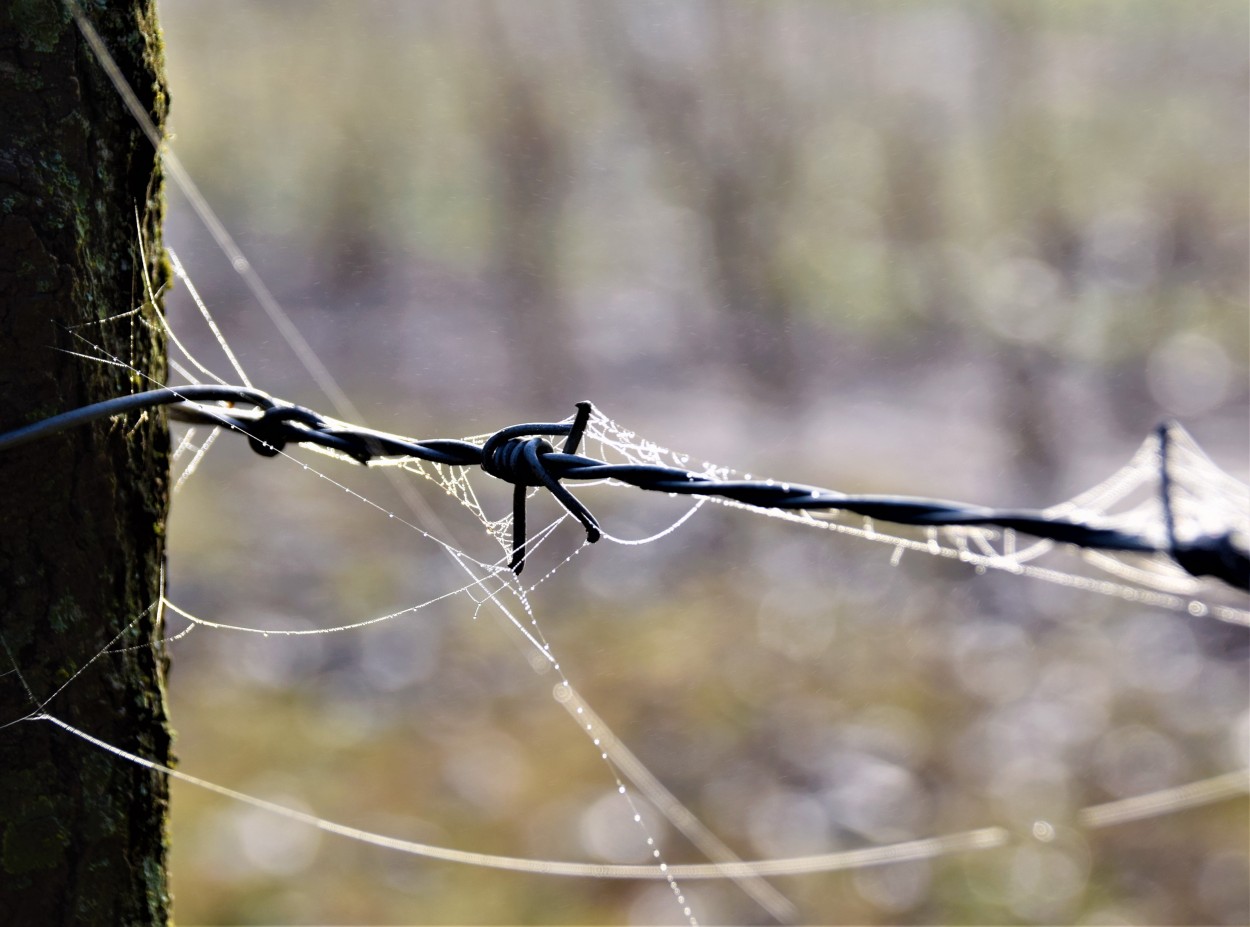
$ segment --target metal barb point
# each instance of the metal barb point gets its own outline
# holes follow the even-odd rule
[[[495,433],[483,444],[481,467],[487,473],[514,485],[511,570],[518,575],[523,571],[526,553],[527,535],[525,504],[527,486],[542,486],[550,492],[566,511],[577,519],[586,531],[588,543],[599,541],[602,533],[597,521],[587,508],[560,482],[559,476],[551,472],[547,458],[554,453],[554,447],[544,438],[567,435],[561,454],[574,456],[594,408],[590,402],[577,402],[577,412],[572,423],[539,423],[510,426]]]
[[[259,454],[272,457],[291,444],[309,444],[333,450],[365,464],[378,457],[413,458],[449,466],[480,466],[485,472],[514,486],[511,568],[518,574],[523,570],[527,543],[525,509],[527,488],[544,487],[582,525],[591,544],[603,535],[596,519],[562,482],[569,480],[609,481],[647,491],[722,498],[758,508],[803,511],[836,510],[890,522],[934,528],[995,526],[1085,548],[1122,552],[1166,553],[1191,575],[1215,577],[1235,588],[1250,591],[1250,556],[1245,539],[1236,532],[1182,539],[1177,537],[1170,456],[1176,425],[1167,421],[1158,427],[1161,502],[1168,535],[1163,545],[1140,531],[1103,527],[1043,511],[996,509],[942,500],[890,495],[850,495],[814,487],[770,481],[726,480],[666,465],[634,463],[612,464],[577,454],[594,410],[590,402],[579,402],[572,422],[518,424],[498,430],[482,445],[451,439],[418,440],[339,422],[247,386],[187,385],[122,396],[0,433],[0,452],[104,418],[167,405],[171,416],[183,421],[226,428],[244,435]],[[560,452],[545,439],[565,436]]]

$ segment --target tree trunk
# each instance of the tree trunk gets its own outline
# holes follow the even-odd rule
[[[159,641],[159,583],[167,500],[168,430],[161,414],[128,415],[0,453],[0,720],[0,789],[0,921],[14,925],[167,923],[169,901],[165,871],[167,787],[164,777],[107,753],[38,718],[9,725],[46,705],[46,713],[126,750],[168,764],[170,744],[163,695],[166,656]],[[167,280],[160,234],[163,207],[159,161],[59,0],[0,0],[0,431],[164,381],[164,345],[151,304],[144,304],[140,236],[156,288]],[[163,128],[166,100],[154,3],[143,0],[95,0],[86,12],[157,125]],[[121,361],[113,365],[70,355],[68,351]]]

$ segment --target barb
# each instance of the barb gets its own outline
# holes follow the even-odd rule
[[[1162,545],[1139,532],[1099,525],[1038,510],[997,509],[921,497],[875,494],[853,495],[822,488],[771,481],[718,479],[675,467],[653,464],[611,464],[576,453],[593,409],[589,402],[579,402],[573,422],[520,424],[500,429],[481,445],[454,439],[418,440],[339,422],[247,386],[194,385],[164,388],[107,400],[0,434],[0,451],[121,413],[167,405],[178,420],[229,428],[244,435],[258,455],[275,456],[288,444],[313,445],[339,453],[362,464],[385,458],[412,458],[452,466],[475,466],[515,487],[511,569],[520,574],[524,565],[526,541],[525,501],[530,487],[544,487],[581,523],[591,544],[603,535],[594,515],[561,482],[566,480],[597,481],[609,480],[647,491],[720,498],[759,508],[795,511],[843,511],[898,524],[926,527],[996,527],[1094,550],[1168,555],[1191,576],[1213,576],[1236,588],[1250,591],[1250,554],[1234,531],[1183,539],[1176,537],[1168,450],[1172,424],[1159,427],[1161,484],[1166,536]],[[545,438],[568,436],[558,452]]]
[[[1173,493],[1173,482],[1170,463],[1174,432],[1181,426],[1171,421],[1164,421],[1156,429],[1159,446],[1160,499],[1162,506],[1169,556],[1193,576],[1216,575],[1241,588],[1250,589],[1250,563],[1247,559],[1247,552],[1239,547],[1238,540],[1232,531],[1219,535],[1202,535],[1182,543],[1177,537]],[[1227,578],[1241,576],[1241,583]]]

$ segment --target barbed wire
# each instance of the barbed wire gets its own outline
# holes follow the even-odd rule
[[[0,452],[74,427],[131,411],[165,406],[180,421],[224,427],[244,435],[258,455],[275,457],[289,444],[312,445],[335,452],[366,465],[372,460],[412,458],[447,466],[476,467],[514,487],[511,569],[519,575],[525,563],[527,490],[542,486],[582,525],[591,544],[602,536],[597,519],[562,481],[613,481],[647,491],[721,498],[758,508],[797,511],[842,511],[897,524],[924,527],[991,527],[1020,532],[1043,539],[1103,551],[1167,555],[1191,576],[1216,578],[1235,588],[1250,591],[1250,550],[1235,529],[1180,539],[1176,533],[1168,452],[1176,424],[1165,422],[1155,430],[1159,441],[1160,501],[1164,515],[1165,543],[1161,544],[1142,533],[1031,509],[1002,509],[913,496],[850,493],[772,480],[726,480],[663,464],[614,464],[577,454],[594,409],[590,402],[578,402],[572,422],[518,424],[499,429],[481,444],[459,439],[418,440],[341,422],[250,387],[226,385],[190,385],[162,388],[106,400],[0,434]],[[565,438],[558,451],[547,438]]]

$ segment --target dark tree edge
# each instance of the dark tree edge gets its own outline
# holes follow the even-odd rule
[[[165,348],[152,305],[145,305],[139,235],[155,287],[169,280],[161,239],[164,204],[159,160],[59,0],[0,0],[0,284],[0,429],[164,382]],[[167,662],[154,605],[158,598],[168,493],[168,430],[162,414],[123,416],[0,455],[0,724],[29,714],[34,707],[25,687],[43,701],[81,669],[83,673],[47,707],[49,713],[112,744],[164,764],[171,760],[164,692]],[[166,870],[168,786],[163,776],[103,752],[49,724],[31,721],[0,729],[0,910],[9,924],[166,924],[170,902]],[[167,103],[155,4],[146,0],[98,0],[81,5],[157,125],[163,129]],[[93,354],[93,344],[136,369],[93,363],[63,351]],[[113,651],[87,663],[106,646]]]

